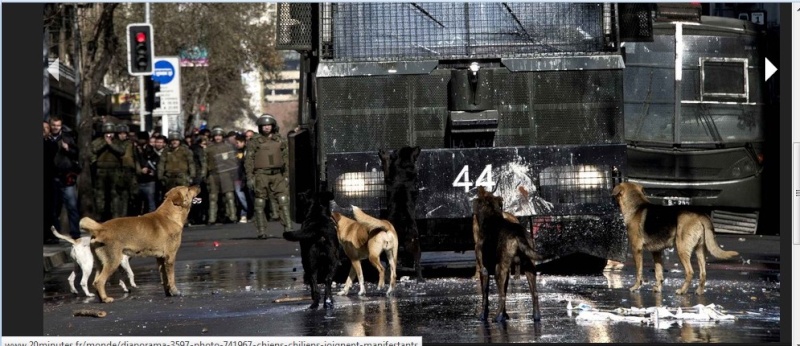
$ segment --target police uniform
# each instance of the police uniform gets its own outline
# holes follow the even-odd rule
[[[123,216],[128,216],[129,205],[138,193],[138,185],[136,181],[136,172],[138,166],[134,154],[134,146],[131,140],[120,140],[120,144],[123,149],[123,154],[120,159],[121,163],[120,167],[117,173],[117,178],[115,187],[118,192],[119,204],[117,213]],[[128,126],[120,123],[116,128],[117,133],[128,133]]]
[[[249,187],[253,189],[255,198],[254,205],[255,223],[260,238],[264,239],[272,235],[267,235],[267,221],[265,212],[266,202],[269,197],[278,201],[278,216],[286,232],[292,229],[289,207],[288,184],[288,145],[278,133],[276,120],[271,115],[263,115],[256,121],[259,128],[259,134],[254,135],[247,144],[245,159],[245,170]],[[262,133],[261,128],[265,125],[272,125],[272,133]]]
[[[126,152],[126,148],[120,140],[114,136],[109,144],[104,137],[109,134],[113,135],[116,129],[113,123],[105,123],[102,127],[104,136],[96,139],[91,142],[92,155],[92,161],[96,167],[95,192],[95,205],[99,219],[105,219],[104,213],[106,210],[106,194],[109,194],[110,213],[112,218],[127,216],[127,215],[120,214],[127,209],[127,200],[122,203],[118,188],[120,179],[119,175],[122,165],[122,158]]]
[[[207,184],[209,191],[209,208],[208,223],[213,224],[217,221],[218,197],[220,193],[224,194],[224,199],[227,218],[232,221],[236,221],[236,209],[234,195],[236,175],[238,170],[238,163],[236,155],[236,149],[231,144],[224,140],[218,143],[213,138],[219,135],[224,137],[224,130],[220,127],[216,127],[212,130],[212,140],[206,149]]]
[[[192,152],[187,146],[180,144],[174,149],[171,144],[173,140],[181,141],[180,134],[172,132],[169,136],[170,145],[163,153],[158,163],[157,170],[158,178],[164,187],[165,192],[177,186],[189,186],[192,180],[196,175],[196,169]]]

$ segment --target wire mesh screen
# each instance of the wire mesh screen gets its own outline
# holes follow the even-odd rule
[[[653,16],[654,4],[622,3],[618,4],[619,12],[619,25],[620,41],[625,42],[650,42],[653,38]]]
[[[539,173],[539,180],[542,198],[552,203],[565,204],[590,203],[604,203],[609,201],[609,192],[612,188],[613,183],[610,166],[604,165],[576,165],[572,166],[557,166],[547,167]]]
[[[324,78],[318,80],[320,90],[326,91],[319,94],[319,125],[326,130],[319,133],[322,153],[360,152],[418,144],[424,148],[442,148],[450,146],[445,140],[446,128],[449,114],[447,89],[450,74],[444,71],[426,75],[412,75]],[[623,138],[622,93],[622,72],[617,70],[525,72],[512,73],[497,69],[494,74],[492,85],[496,86],[493,97],[493,108],[499,111],[498,131],[494,134],[494,146],[563,145],[574,144],[621,143]]]
[[[296,50],[303,51],[312,49],[312,29],[311,25],[312,19],[312,4],[308,3],[277,3],[277,40],[276,49],[281,50]]]
[[[363,208],[382,209],[386,208],[386,192],[383,172],[379,170],[365,172],[347,172],[336,177],[333,186],[333,191],[336,203],[341,206],[348,206],[355,205]]]
[[[611,37],[615,26],[609,5],[581,3],[339,3],[323,5],[321,10],[322,40],[322,58],[335,61],[373,61],[397,59],[441,59],[509,57],[519,57],[541,55],[587,54],[614,50],[616,46]]]

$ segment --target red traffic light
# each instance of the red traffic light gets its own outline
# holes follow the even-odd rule
[[[136,40],[138,43],[142,43],[146,41],[146,34],[142,32],[140,32],[136,34]]]

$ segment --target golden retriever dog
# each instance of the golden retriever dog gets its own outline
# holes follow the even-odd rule
[[[636,280],[630,291],[638,290],[643,282],[642,273],[643,251],[651,251],[654,260],[656,281],[653,287],[653,292],[660,292],[663,279],[663,269],[662,250],[674,246],[685,271],[685,280],[681,288],[675,292],[680,295],[686,293],[690,286],[694,271],[691,264],[692,251],[696,254],[699,270],[699,285],[694,293],[703,295],[706,281],[705,248],[713,257],[720,259],[729,259],[739,254],[734,251],[723,251],[718,245],[715,239],[713,225],[708,215],[681,206],[664,206],[652,204],[646,197],[642,186],[636,183],[624,182],[613,188],[612,194],[620,207],[627,230],[631,250],[636,268]]]
[[[368,258],[370,262],[377,270],[379,275],[378,289],[382,289],[385,281],[384,269],[380,261],[380,254],[385,252],[390,269],[390,284],[386,294],[388,295],[394,290],[396,283],[396,276],[397,256],[399,243],[397,234],[392,224],[385,220],[380,220],[366,214],[359,207],[353,207],[355,220],[349,218],[337,212],[332,212],[332,217],[337,227],[337,235],[345,253],[351,262],[351,269],[344,287],[337,295],[346,295],[352,285],[353,280],[357,275],[360,286],[359,295],[365,295],[364,279],[360,261]]]
[[[81,229],[90,233],[92,237],[91,248],[100,265],[96,274],[93,284],[102,302],[109,303],[113,302],[113,298],[107,296],[105,286],[107,279],[119,266],[124,255],[135,257],[156,257],[165,291],[168,296],[176,296],[180,294],[175,284],[174,273],[174,266],[177,252],[181,244],[182,232],[192,205],[192,200],[201,191],[199,186],[181,186],[171,189],[166,193],[164,202],[154,211],[140,216],[118,218],[99,223],[88,217],[81,218],[79,225]]]

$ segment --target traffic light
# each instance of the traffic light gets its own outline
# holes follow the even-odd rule
[[[160,83],[154,80],[150,77],[145,77],[145,88],[146,92],[145,103],[145,108],[147,112],[152,112],[153,110],[161,107],[160,101],[160,97],[155,94],[161,91]]]
[[[143,121],[145,125],[145,130],[148,131],[152,130],[153,126],[153,110],[159,108],[160,108],[160,97],[156,96],[156,93],[160,92],[160,83],[154,80],[149,76],[144,77],[145,89],[140,94],[143,98],[146,112],[143,117]]]
[[[127,25],[128,37],[128,68],[129,74],[136,76],[151,75],[153,71],[153,56],[154,58],[153,45],[152,28],[151,24],[145,23],[136,23]]]

